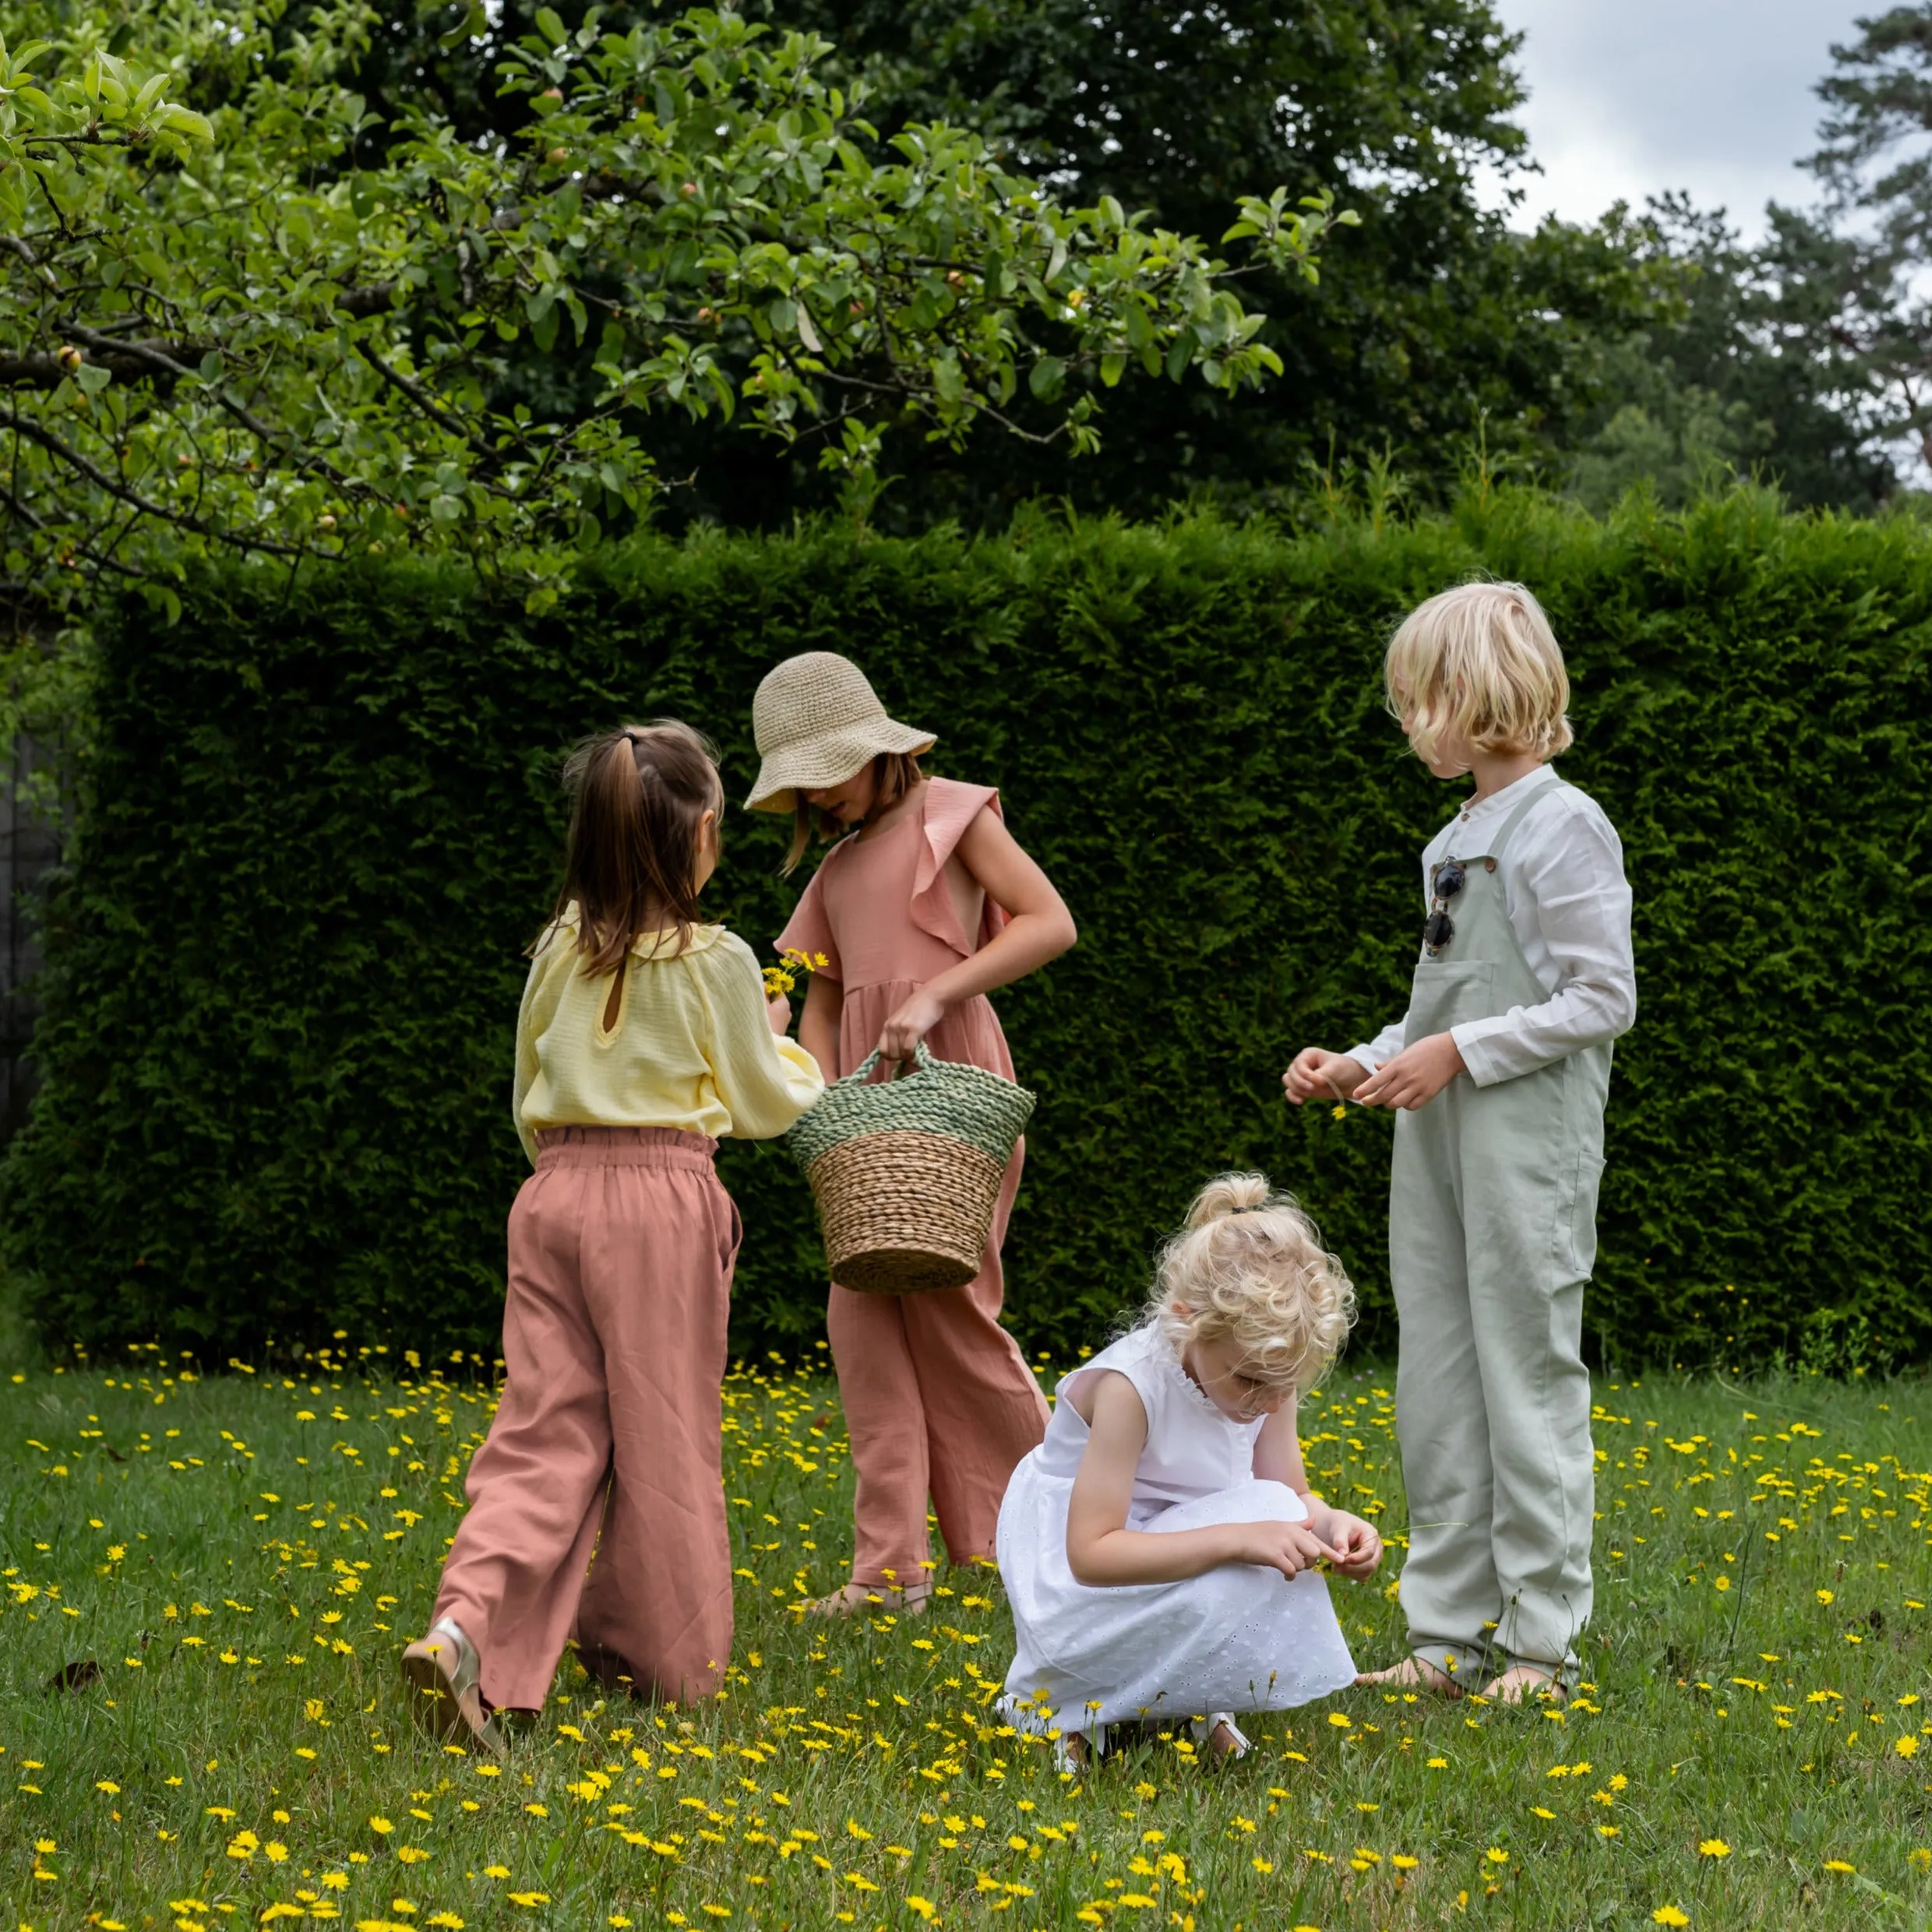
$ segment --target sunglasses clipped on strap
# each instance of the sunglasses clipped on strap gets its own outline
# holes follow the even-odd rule
[[[1423,931],[1423,949],[1430,960],[1439,959],[1454,937],[1455,927],[1447,909],[1448,903],[1460,893],[1465,880],[1465,869],[1461,862],[1451,858],[1437,867],[1432,880],[1432,901]]]

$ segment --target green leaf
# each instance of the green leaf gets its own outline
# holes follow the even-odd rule
[[[112,372],[102,365],[90,362],[82,365],[74,373],[74,379],[83,391],[90,395],[97,394],[109,386],[112,380]]]
[[[551,8],[545,6],[538,9],[534,16],[534,23],[538,32],[552,48],[562,46],[568,38],[567,30],[558,14]]]
[[[170,131],[190,139],[212,145],[214,135],[213,123],[205,116],[178,104],[165,103],[154,116],[156,123]]]
[[[1049,400],[1059,393],[1063,383],[1066,364],[1059,358],[1049,356],[1042,358],[1035,363],[1029,373],[1028,386],[1034,397],[1042,400]]]
[[[490,30],[489,23],[483,0],[471,0],[463,17],[456,26],[440,37],[439,44],[445,51],[452,51],[471,41],[486,38]]]

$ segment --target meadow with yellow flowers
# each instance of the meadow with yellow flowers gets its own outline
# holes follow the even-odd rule
[[[1250,1726],[1256,1748],[1239,1763],[1204,1764],[1185,1733],[1156,1735],[1077,1776],[1002,1722],[990,1701],[1010,1656],[1010,1628],[994,1573],[940,1571],[930,1613],[808,1622],[795,1606],[842,1579],[850,1546],[851,1465],[824,1359],[740,1366],[725,1389],[724,1461],[738,1578],[738,1648],[724,1693],[686,1708],[611,1700],[567,1659],[552,1703],[499,1764],[429,1742],[411,1726],[396,1658],[422,1627],[493,1396],[480,1366],[350,1352],[208,1372],[143,1347],[118,1363],[19,1371],[0,1384],[0,1899],[12,1927],[217,1931],[301,1919],[390,1928],[1066,1927],[1230,1928],[1923,1927],[1932,1907],[1932,1704],[1927,1558],[1932,1534],[1932,1385],[1924,1380],[1643,1379],[1598,1384],[1598,1609],[1583,1645],[1585,1686],[1566,1712],[1359,1690]],[[1381,1578],[1331,1587],[1359,1661],[1398,1655],[1402,1497],[1387,1379],[1346,1365],[1300,1416],[1317,1485],[1377,1519],[1391,1542]]]

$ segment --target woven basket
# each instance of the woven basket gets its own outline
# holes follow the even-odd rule
[[[881,1057],[876,1052],[853,1074],[834,1083],[791,1130],[786,1144],[809,1177],[817,1203],[831,1278],[842,1287],[867,1293],[904,1294],[962,1286],[978,1274],[1004,1172],[1035,1105],[1035,1095],[1011,1081],[977,1066],[936,1059],[922,1042],[915,1049],[915,1070],[875,1084],[869,1081]]]

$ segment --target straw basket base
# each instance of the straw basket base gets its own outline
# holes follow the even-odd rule
[[[859,1135],[836,1144],[812,1162],[806,1172],[819,1206],[830,1277],[838,1285],[861,1293],[904,1294],[961,1287],[978,1275],[1006,1165],[951,1137],[905,1129]]]

